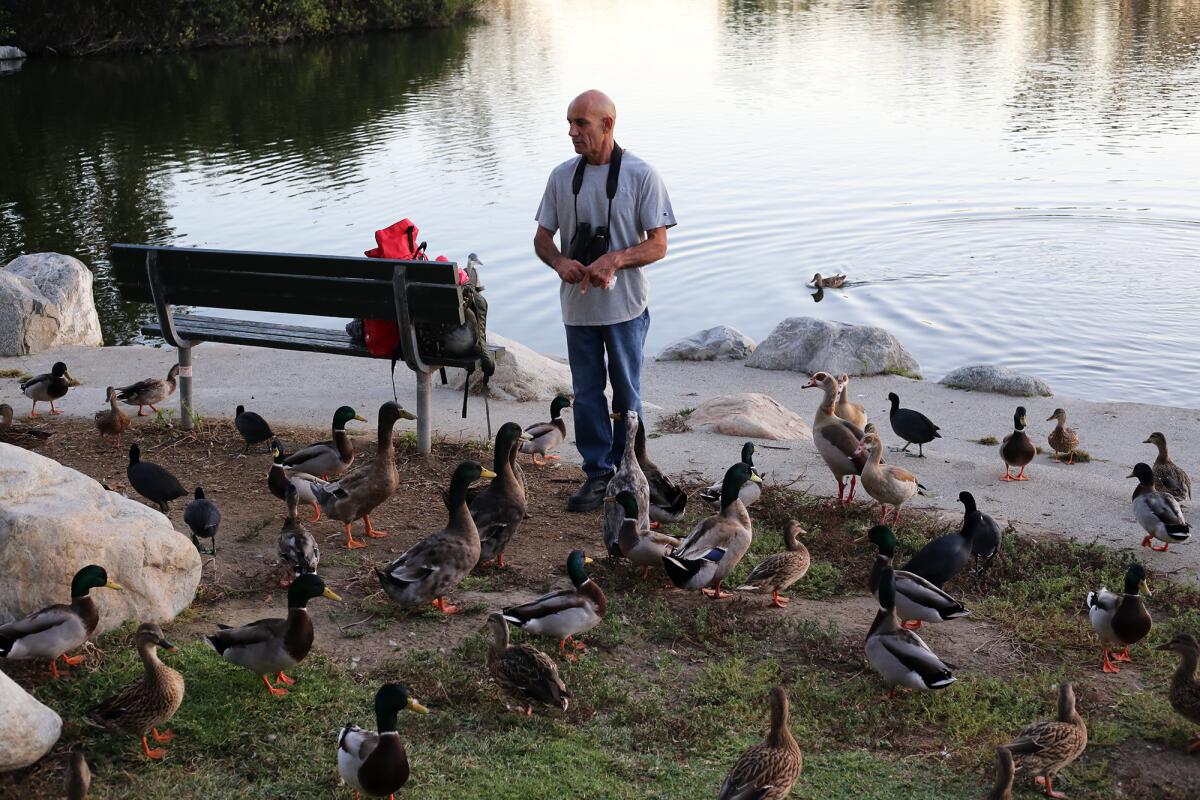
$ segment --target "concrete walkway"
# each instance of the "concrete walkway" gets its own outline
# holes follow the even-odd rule
[[[1157,451],[1142,441],[1154,430],[1166,434],[1174,460],[1200,480],[1200,411],[1129,403],[1093,403],[1064,397],[1020,398],[952,390],[935,383],[883,376],[852,380],[852,395],[871,413],[885,441],[895,443],[886,415],[888,391],[896,391],[903,406],[919,409],[940,425],[944,437],[927,447],[925,460],[890,454],[887,459],[915,472],[934,497],[916,498],[912,505],[940,507],[956,518],[962,512],[956,497],[964,489],[974,493],[982,511],[1014,521],[1019,531],[1062,534],[1123,549],[1159,570],[1178,570],[1195,582],[1200,574],[1200,526],[1192,543],[1173,547],[1165,554],[1138,547],[1143,534],[1133,517],[1129,501],[1136,482],[1126,477],[1136,461],[1151,462]],[[283,424],[327,426],[333,409],[347,403],[371,420],[379,404],[392,398],[389,362],[213,344],[204,344],[194,351],[195,405],[201,416],[231,418],[239,403]],[[740,363],[650,363],[643,373],[643,390],[652,429],[657,416],[696,406],[714,395],[750,391],[766,393],[810,421],[820,399],[819,389],[800,390],[808,376],[746,368]],[[165,375],[175,356],[172,350],[135,346],[102,348],[69,347],[25,358],[0,358],[0,369],[19,368],[32,373],[46,372],[54,361],[63,360],[82,385],[72,390],[60,405],[67,414],[88,417],[104,406],[104,387],[123,385],[153,375]],[[971,440],[1008,434],[1016,405],[1027,407],[1031,437],[1042,447],[1053,423],[1043,422],[1057,406],[1064,406],[1094,462],[1067,467],[1040,455],[1027,471],[1030,482],[1001,484],[998,446],[982,446]],[[656,462],[670,473],[692,473],[714,482],[738,456],[742,441],[700,430],[653,439],[649,447]],[[792,482],[823,495],[836,495],[836,484],[809,440],[760,443],[786,449],[761,449],[756,462],[772,482]],[[472,397],[468,420],[460,419],[461,393],[434,388],[434,438],[484,438],[486,434],[482,398]],[[491,402],[493,428],[510,419],[526,425],[548,417],[548,403]],[[397,398],[407,409],[415,407],[415,380],[401,364],[396,371]],[[0,402],[10,402],[21,416],[29,410],[15,380],[0,378]],[[1196,501],[1184,509],[1194,527],[1200,520]],[[562,452],[567,463],[576,454],[568,447]],[[168,404],[178,415],[178,404],[174,397]]]

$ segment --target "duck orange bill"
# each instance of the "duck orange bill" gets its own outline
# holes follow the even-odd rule
[[[420,714],[428,714],[430,710],[415,699],[416,698],[409,697],[408,699],[407,708],[410,710]]]
[[[495,472],[491,470],[486,468],[482,468],[480,477],[490,479],[498,477]]]

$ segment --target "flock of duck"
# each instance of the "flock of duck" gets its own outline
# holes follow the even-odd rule
[[[924,488],[915,474],[884,461],[884,442],[862,407],[848,400],[848,378],[818,371],[805,386],[823,390],[812,428],[814,445],[838,483],[840,505],[851,503],[858,482],[881,506],[881,519],[867,536],[878,550],[868,585],[879,606],[865,640],[865,659],[892,690],[939,690],[957,680],[916,631],[923,625],[950,622],[971,613],[944,588],[973,562],[984,572],[1001,549],[1002,528],[963,490],[964,519],[960,530],[932,540],[898,570],[893,562],[901,506]],[[286,568],[287,615],[236,627],[222,626],[204,639],[222,659],[259,675],[271,695],[286,695],[294,680],[287,675],[311,652],[315,634],[306,606],[313,599],[341,600],[317,574],[321,552],[299,513],[301,502],[344,526],[346,549],[368,547],[353,536],[352,525],[361,519],[366,539],[386,537],[369,518],[401,485],[391,434],[398,420],[415,418],[394,402],[380,406],[375,459],[358,470],[347,424],[366,421],[350,406],[334,412],[331,438],[286,454],[265,418],[238,405],[234,422],[247,447],[266,444],[272,454],[267,486],[288,508],[278,541],[279,564]],[[722,587],[752,545],[751,507],[760,496],[763,479],[753,463],[755,445],[747,442],[720,482],[698,494],[717,510],[696,523],[683,540],[666,534],[659,526],[683,520],[689,496],[648,458],[644,428],[636,411],[612,413],[629,442],[609,485],[600,527],[604,549],[642,570],[660,569],[674,586],[720,599],[732,595]],[[527,484],[518,453],[542,466],[567,436],[562,414],[571,401],[560,395],[550,405],[550,420],[524,428],[510,421],[497,430],[492,469],[467,460],[456,467],[443,498],[448,512],[446,526],[425,536],[375,574],[383,592],[397,605],[457,613],[448,598],[477,564],[493,562],[503,568],[505,551],[527,515]],[[487,672],[524,715],[541,706],[566,710],[572,696],[551,656],[531,644],[510,642],[511,626],[558,643],[559,657],[574,661],[587,646],[577,638],[602,622],[607,610],[605,594],[586,569],[591,560],[578,548],[565,559],[571,586],[488,615]],[[145,674],[87,713],[89,723],[140,738],[145,757],[159,760],[174,733],[160,730],[184,702],[184,677],[158,660],[158,648],[175,649],[157,625],[146,623],[134,635]],[[71,604],[50,606],[0,628],[0,659],[48,659],[53,677],[59,677],[58,658],[73,666],[83,658],[66,656],[93,635],[99,619],[91,589],[121,590],[100,565],[87,565],[71,581]],[[387,683],[375,695],[376,731],[347,726],[337,736],[337,768],[349,786],[370,796],[389,796],[406,783],[410,767],[395,724],[400,711],[427,712],[402,684]],[[997,750],[997,779],[990,798],[1010,798],[1014,769],[1027,768],[1047,796],[1062,797],[1053,787],[1054,774],[1083,753],[1088,728],[1076,710],[1073,687],[1063,683],[1055,720],[1034,723]],[[787,693],[779,686],[769,695],[770,723],[766,740],[743,753],[719,791],[719,798],[784,798],[801,772],[801,750],[789,731]],[[1185,542],[1190,534],[1177,501],[1190,498],[1190,478],[1168,457],[1165,437],[1155,432],[1146,441],[1159,447],[1158,461],[1135,466],[1134,512],[1147,535],[1142,544]],[[1101,588],[1086,595],[1089,616],[1103,648],[1102,670],[1114,671],[1151,629],[1152,619],[1142,599],[1146,572],[1136,561],[1127,570],[1122,593]],[[787,606],[783,592],[807,573],[811,559],[794,520],[784,530],[785,550],[758,562],[736,591],[771,591],[773,606]],[[97,431],[118,446],[131,421],[117,402],[152,408],[174,392],[177,366],[166,375],[105,392],[109,407],[95,415]],[[1170,701],[1181,715],[1200,724],[1200,647],[1192,636],[1183,633],[1158,647],[1182,657],[1170,689]],[[129,446],[128,484],[164,512],[188,491],[166,467],[142,460],[139,446]],[[940,437],[939,428],[919,411],[902,408],[893,392],[888,422],[909,456],[923,457],[923,447]],[[197,548],[215,555],[221,510],[198,486],[183,514]],[[1006,480],[1022,480],[1037,450],[1026,431],[1026,409],[1016,409],[1013,431],[999,447]],[[36,403],[63,399],[70,375],[63,363],[23,383],[22,391]],[[1048,444],[1072,461],[1079,440],[1059,408]],[[85,783],[86,761],[76,756],[68,780]]]

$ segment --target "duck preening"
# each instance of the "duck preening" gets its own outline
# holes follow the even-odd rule
[[[717,800],[781,800],[788,795],[800,776],[803,765],[802,751],[789,729],[789,705],[786,693],[782,686],[777,686],[769,693],[770,722],[767,735],[761,743],[752,746],[741,755],[721,786]]]
[[[337,743],[337,761],[339,773],[343,779],[355,792],[357,798],[363,793],[370,797],[389,797],[408,781],[410,769],[405,749],[397,730],[397,719],[400,711],[408,710],[420,714],[428,714],[428,709],[411,696],[406,684],[386,683],[376,693],[374,703],[376,730],[370,731],[351,724],[341,728]]]
[[[529,644],[512,645],[510,641],[509,624],[503,614],[493,613],[488,617],[487,625],[490,636],[488,643],[487,664],[489,675],[504,692],[519,702],[518,712],[532,716],[535,703],[548,707],[568,710],[571,694],[560,676],[556,662],[545,653]]]
[[[52,676],[58,678],[57,660],[61,657],[67,665],[76,666],[84,662],[84,656],[67,657],[66,653],[83,645],[94,632],[99,622],[99,612],[89,590],[96,588],[123,589],[118,583],[109,579],[104,567],[88,564],[73,576],[70,591],[72,603],[51,605],[17,620],[0,626],[0,658],[16,660],[33,659],[48,659]]]
[[[1169,544],[1187,542],[1190,538],[1190,526],[1174,496],[1154,490],[1154,474],[1152,468],[1143,462],[1139,462],[1128,477],[1138,479],[1139,483],[1133,494],[1132,500],[1134,515],[1146,534],[1141,545],[1163,553],[1169,549]],[[1165,543],[1160,549],[1152,544],[1154,538]]]
[[[1014,427],[1013,432],[1004,437],[1000,450],[1001,456],[1006,468],[1002,481],[1026,481],[1025,468],[1036,457],[1036,448],[1026,431],[1026,410],[1023,406],[1019,406],[1014,413],[1013,421]],[[1015,476],[1011,475],[1012,468],[1019,468],[1019,473]]]
[[[1076,709],[1074,692],[1070,683],[1064,683],[1059,686],[1058,713],[1056,720],[1036,722],[1028,726],[1012,741],[1002,746],[1012,754],[1017,769],[1025,769],[1035,774],[1035,782],[1047,797],[1063,798],[1067,795],[1053,790],[1053,779],[1059,771],[1077,759],[1086,748],[1088,737],[1086,725]]]
[[[1086,603],[1091,624],[1101,641],[1103,649],[1102,662],[1102,671],[1113,673],[1121,671],[1112,661],[1130,662],[1129,646],[1141,641],[1151,631],[1152,619],[1141,595],[1142,590],[1150,594],[1146,579],[1146,571],[1142,565],[1135,562],[1129,566],[1125,575],[1123,593],[1117,594],[1103,587],[1098,591],[1088,593]],[[1109,646],[1123,646],[1123,650],[1110,656]]]
[[[153,623],[143,623],[136,632],[134,642],[143,665],[144,675],[139,679],[126,685],[119,692],[88,711],[85,718],[90,723],[117,733],[140,736],[144,754],[149,758],[157,760],[165,757],[166,751],[158,747],[151,749],[147,740],[148,734],[157,743],[170,742],[176,735],[170,730],[158,731],[157,727],[169,721],[181,705],[186,691],[184,679],[180,673],[162,663],[158,656],[158,648],[174,653],[177,648],[165,638],[160,627]]]
[[[138,406],[138,416],[149,416],[143,409],[148,405],[154,413],[158,411],[154,404],[161,402],[173,394],[176,389],[180,365],[175,363],[169,370],[165,379],[157,378],[148,378],[118,389],[118,398],[127,405]]]
[[[748,550],[752,541],[751,519],[745,506],[739,498],[741,488],[748,481],[761,481],[744,462],[738,462],[727,470],[722,488],[721,511],[698,522],[680,545],[662,559],[663,569],[677,588],[693,590],[698,589],[715,599],[731,597],[731,593],[721,593],[721,583],[733,570]]]
[[[920,412],[912,409],[900,408],[898,395],[893,392],[888,395],[890,403],[889,419],[893,432],[906,443],[898,452],[908,452],[909,446],[913,443],[918,444],[919,450],[917,457],[923,457],[923,444],[931,442],[934,438],[941,438],[939,426],[935,425],[927,416]]]
[[[72,379],[64,362],[57,362],[52,365],[51,372],[37,375],[22,382],[19,387],[23,394],[33,401],[30,414],[31,418],[37,418],[36,406],[38,402],[49,402],[51,407],[51,415],[57,415],[63,413],[56,409],[54,403],[66,395]]]

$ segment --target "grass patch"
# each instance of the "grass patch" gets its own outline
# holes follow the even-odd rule
[[[33,375],[18,368],[9,368],[0,370],[0,378],[12,378],[23,382],[33,377]]]
[[[683,433],[691,430],[688,419],[695,409],[693,408],[683,408],[673,413],[660,417],[656,424],[656,431],[662,433]]]
[[[992,446],[997,445],[1000,443],[998,438],[993,435],[987,435],[974,440],[975,443],[986,446]]]

